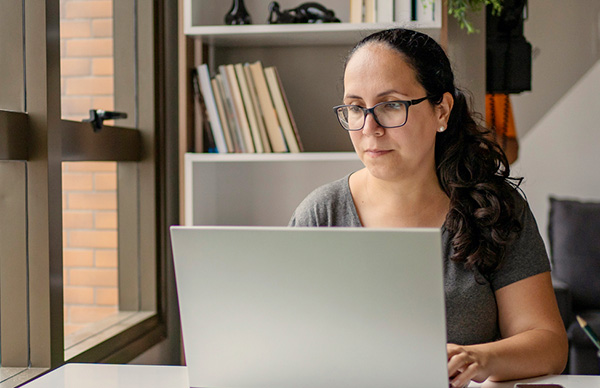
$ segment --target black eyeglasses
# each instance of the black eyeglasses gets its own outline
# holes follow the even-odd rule
[[[427,99],[428,97],[407,101],[401,100],[380,102],[371,108],[366,108],[356,105],[341,105],[333,107],[334,112],[340,124],[345,130],[352,131],[362,130],[365,124],[367,115],[371,113],[378,125],[384,128],[390,128],[401,127],[406,124],[408,116],[408,110],[410,106],[418,104]]]

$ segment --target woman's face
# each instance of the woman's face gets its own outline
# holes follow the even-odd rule
[[[442,126],[446,127],[449,110],[447,106],[448,98],[444,98],[443,103],[435,107],[427,100],[408,108],[408,119],[404,127],[384,128],[378,125],[371,114],[367,116],[364,128],[359,131],[350,131],[351,140],[357,153],[371,175],[381,179],[394,181],[409,178],[423,178],[423,174],[432,174],[435,178],[435,141],[437,130]],[[422,85],[417,81],[415,72],[404,60],[403,55],[383,44],[371,43],[362,47],[355,52],[347,64],[344,76],[344,104],[355,105],[368,108],[385,101],[418,99],[426,96],[426,92]]]

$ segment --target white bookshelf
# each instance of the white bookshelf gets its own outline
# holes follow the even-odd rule
[[[185,154],[183,160],[184,178],[183,189],[184,217],[186,225],[259,225],[274,226],[287,224],[293,211],[304,197],[318,186],[342,177],[363,167],[354,152],[348,134],[339,125],[331,108],[341,103],[343,90],[342,75],[344,59],[354,44],[372,32],[396,26],[419,30],[439,40],[443,32],[441,19],[428,23],[406,21],[398,23],[349,23],[350,0],[321,0],[321,4],[335,12],[342,23],[297,24],[267,24],[269,0],[245,0],[246,7],[251,15],[253,24],[237,26],[224,25],[224,17],[232,5],[232,0],[183,0],[182,22],[184,36],[197,42],[189,58],[195,58],[195,67],[200,61],[208,63],[212,76],[220,64],[262,61],[265,66],[277,66],[305,151],[300,154]],[[282,10],[294,8],[304,2],[296,0],[278,0]],[[193,108],[192,100],[185,100],[189,110]],[[188,99],[190,94],[183,93],[181,98]],[[441,0],[435,2],[441,7]]]
[[[354,152],[312,153],[291,154],[209,154],[185,153],[185,213],[186,225],[241,225],[286,226],[294,210],[306,195],[319,186],[342,177],[361,168],[362,164]]]
[[[342,23],[290,24],[266,24],[268,17],[268,6],[271,0],[246,0],[245,4],[252,18],[253,24],[249,25],[229,26],[224,24],[224,17],[231,6],[232,0],[184,0],[184,33],[189,36],[202,37],[203,42],[224,47],[239,46],[321,45],[349,45],[356,43],[358,39],[378,30],[396,26],[423,31],[437,39],[441,28],[441,17],[432,22],[417,22],[408,20],[391,23],[349,23],[349,0],[325,0],[319,2],[333,11]],[[302,3],[295,0],[278,0],[282,10],[294,8]],[[441,0],[436,0],[436,6],[441,8]]]
[[[350,45],[373,32],[396,26],[422,31],[436,39],[439,39],[440,29],[436,23],[427,23],[407,22],[391,24],[369,23],[354,24],[350,23],[300,24],[229,26],[189,26],[186,31],[188,35],[201,37],[204,43],[225,47],[279,46],[288,45],[296,46],[329,45]]]

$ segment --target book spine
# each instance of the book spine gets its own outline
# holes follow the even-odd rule
[[[227,153],[228,151],[225,140],[223,130],[220,124],[220,119],[218,113],[214,96],[212,89],[208,66],[204,64],[197,67],[199,78],[200,88],[204,101],[214,140],[219,153]]]
[[[434,16],[434,10],[433,12],[434,5],[433,1],[429,0],[416,0],[416,21],[423,23],[428,23],[433,22]]]
[[[203,152],[203,148],[204,144],[203,140],[204,134],[204,128],[206,117],[205,106],[200,89],[199,78],[197,69],[193,69],[192,77],[194,97],[194,128],[192,133],[193,137],[193,151],[198,153]]]
[[[379,23],[393,23],[394,19],[394,0],[376,0],[376,21]]]
[[[363,18],[364,0],[350,0],[350,23],[361,23],[363,22]]]
[[[412,0],[395,0],[394,9],[394,21],[398,23],[402,23],[411,21],[412,13]]]
[[[376,5],[375,0],[365,0],[364,9],[364,22],[367,23],[373,23],[375,22],[376,14]]]
[[[224,100],[230,116],[230,121],[229,123],[232,135],[233,141],[236,147],[235,152],[238,153],[242,153],[246,152],[245,146],[242,138],[240,125],[231,90],[229,77],[227,75],[226,69],[224,65],[220,65],[219,68],[220,77],[219,78],[222,84]]]
[[[287,112],[275,71],[273,67],[266,67],[264,70],[267,83],[282,130],[287,145],[290,152],[296,153],[300,152],[292,126],[289,118]]]
[[[300,137],[299,133],[294,117],[292,113],[291,107],[286,94],[284,91],[283,84],[277,68],[274,68],[276,76],[278,81],[285,105],[295,136],[300,152],[304,152],[304,147]]]
[[[434,0],[433,5],[433,21],[441,26],[442,20],[442,0]]]
[[[212,78],[211,83],[217,106],[217,110],[219,114],[221,125],[223,129],[226,145],[230,153],[235,149],[231,137],[231,132],[229,126],[227,115],[224,105],[223,97],[221,93],[221,87],[217,78]]]
[[[257,94],[256,89],[250,68],[248,63],[243,65],[252,101],[260,133],[260,137],[262,142],[263,149],[266,154],[272,152],[265,126],[265,124]]]
[[[263,153],[264,151],[257,120],[256,117],[252,99],[251,98],[247,80],[242,64],[239,63],[234,65],[234,68],[239,84],[244,106],[248,120],[249,127],[256,154],[257,153]]]
[[[245,152],[250,153],[254,153],[255,149],[250,129],[243,99],[241,93],[239,82],[233,64],[227,64],[225,68],[227,75],[230,89],[232,94],[234,105],[240,126]]]
[[[262,63],[260,61],[250,64],[250,67],[257,92],[270,142],[273,152],[288,152],[274,107],[270,96],[263,69]]]
[[[291,107],[284,89],[282,81],[278,71],[276,67],[274,67],[274,71],[281,93],[287,114],[293,130],[296,142],[298,146],[300,152],[304,152],[304,148],[299,133],[294,117],[292,112]]]

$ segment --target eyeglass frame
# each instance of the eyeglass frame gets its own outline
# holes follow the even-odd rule
[[[416,105],[428,99],[430,96],[426,96],[418,99],[408,100],[402,100],[384,101],[376,104],[370,108],[365,108],[361,106],[357,105],[339,105],[332,108],[335,115],[339,123],[345,131],[359,131],[363,129],[366,123],[367,114],[371,113],[373,117],[377,124],[383,128],[396,128],[404,126],[408,122],[408,118],[409,106]],[[382,125],[374,112],[375,109],[379,106],[388,103],[400,103],[404,105],[406,109],[406,114],[405,121],[401,125],[393,126],[386,126]],[[340,117],[337,110],[344,107],[348,107],[359,108],[363,111],[363,125],[357,129],[353,129],[345,128],[340,119]]]

